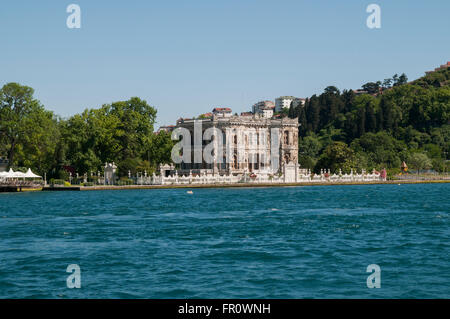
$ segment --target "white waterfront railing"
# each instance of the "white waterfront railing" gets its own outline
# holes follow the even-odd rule
[[[194,174],[184,175],[178,175],[177,171],[174,174],[167,176],[153,174],[153,177],[143,177],[137,180],[138,184],[165,185],[187,185],[191,184],[195,185],[212,184],[231,184],[244,183],[267,184],[272,183],[276,184],[285,183],[331,183],[354,182],[359,182],[382,181],[387,179],[381,178],[379,173],[375,172],[368,174],[364,171],[360,174],[354,174],[353,171],[349,174],[330,174],[324,170],[319,174],[313,174],[309,171],[302,170],[292,181],[286,182],[285,176],[281,174],[276,175],[262,174],[250,176],[249,174],[237,175],[224,175],[203,173],[198,175]]]

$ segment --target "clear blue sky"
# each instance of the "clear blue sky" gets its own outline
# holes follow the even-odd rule
[[[426,71],[450,60],[450,0],[383,0],[357,1],[314,0],[272,1],[261,0],[105,1],[101,0],[37,1],[14,0],[3,2],[0,9],[0,85],[10,82],[16,82],[33,87],[37,98],[48,108],[65,117],[104,104],[138,95],[158,109],[158,125],[174,124],[178,117],[190,117],[209,111],[216,106],[229,106],[236,112],[250,110],[252,104],[263,99],[273,99],[281,95],[307,97],[320,92],[328,85],[334,85],[341,89],[358,88],[365,82],[379,80],[404,72],[412,79],[419,77]],[[381,5],[382,28],[377,30],[366,28],[366,8],[371,2]],[[82,29],[68,29],[66,25],[66,8],[71,2],[81,6]]]

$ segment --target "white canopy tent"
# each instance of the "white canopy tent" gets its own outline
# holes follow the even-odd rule
[[[24,178],[25,176],[25,174],[21,172],[17,171],[15,173],[14,171],[11,177],[14,178]]]
[[[15,178],[17,177],[14,176],[15,172],[10,168],[11,169],[7,172],[0,172],[0,178],[6,179]]]
[[[42,178],[41,176],[37,175],[36,174],[32,172],[30,168],[29,167],[27,171],[24,175],[25,178]]]
[[[14,172],[11,168],[8,172],[0,172],[0,178],[8,179],[21,178],[25,179],[26,178],[41,178],[41,176],[37,175],[32,172],[30,167],[26,173],[23,173],[18,171]]]

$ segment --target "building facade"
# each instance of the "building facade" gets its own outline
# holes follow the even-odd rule
[[[215,108],[212,110],[212,114],[217,117],[231,117],[232,115],[232,110],[229,108]]]
[[[266,101],[262,101],[255,103],[252,107],[252,113],[257,114],[255,113],[259,113],[264,109],[275,109],[275,105],[274,102],[267,100]]]
[[[259,174],[272,174],[279,173],[285,163],[298,163],[298,120],[286,118],[276,119],[257,114],[242,116],[231,115],[223,116],[217,116],[213,113],[211,118],[195,120],[189,119],[178,119],[176,128],[183,128],[189,131],[191,138],[191,151],[190,162],[182,161],[180,165],[180,174],[202,173],[223,175],[227,174],[236,175],[248,173]],[[194,150],[204,152],[208,144],[212,150],[213,160],[206,161],[202,156],[201,162],[195,161]],[[212,127],[215,132],[221,132],[208,139],[202,139],[200,145],[194,143],[196,131],[201,130],[201,137],[205,136],[205,131]]]
[[[284,109],[288,109],[291,105],[291,103],[294,103],[294,107],[298,106],[299,104],[304,105],[305,103],[305,99],[292,96],[282,96],[280,97],[275,99],[275,112],[280,112]]]

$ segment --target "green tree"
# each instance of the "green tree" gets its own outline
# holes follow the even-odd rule
[[[412,168],[416,169],[418,174],[419,174],[420,170],[426,169],[430,169],[432,167],[432,163],[431,161],[426,154],[422,153],[413,153],[409,158],[409,162],[412,167]]]
[[[383,87],[384,89],[389,88],[391,87],[392,83],[393,80],[390,78],[388,78],[384,80],[383,83]]]
[[[316,164],[319,153],[322,147],[320,140],[314,135],[309,135],[299,139],[299,156],[298,154],[299,163],[302,168],[313,169]]]
[[[167,164],[172,163],[171,154],[172,149],[176,142],[171,139],[171,134],[164,131],[162,131],[157,134],[152,135],[150,142],[147,148],[147,159],[148,161],[155,169],[157,165],[167,163]]]
[[[14,165],[19,167],[32,168],[37,172],[42,175],[50,170],[55,165],[57,160],[56,153],[60,140],[60,133],[57,120],[51,111],[47,111],[42,107],[37,107],[21,122],[23,134],[19,136],[15,154]]]
[[[128,100],[112,103],[108,108],[108,114],[117,117],[119,121],[118,130],[124,133],[117,137],[120,144],[123,158],[136,157],[142,154],[142,146],[148,143],[150,138],[153,133],[157,110],[144,101],[137,97],[134,97]]]
[[[408,79],[405,73],[403,73],[395,80],[394,81],[394,86],[397,86],[402,85],[407,83]]]
[[[376,81],[378,82],[369,82],[363,85],[362,84],[362,89],[366,91],[370,94],[374,94],[378,93],[381,86],[381,81]]]
[[[404,142],[397,140],[384,131],[376,133],[367,133],[359,138],[354,140],[351,144],[351,148],[357,153],[365,154],[367,158],[367,168],[370,169],[375,168],[379,169],[385,167],[389,168],[396,167],[400,167],[402,161],[408,156],[407,147]]]
[[[331,173],[336,172],[340,169],[344,172],[350,172],[350,170],[356,166],[355,160],[356,160],[354,151],[350,148],[345,143],[341,142],[332,142],[324,151],[316,165],[314,170],[317,174],[322,169],[330,169]]]
[[[299,115],[298,119],[299,125],[299,136],[305,136],[307,132],[308,128],[307,123],[306,112],[306,108],[300,106],[299,111]],[[307,103],[306,101],[305,104]]]
[[[71,165],[81,174],[91,171],[101,170],[105,162],[117,162],[122,170],[127,172],[132,165],[134,169],[143,160],[148,160],[148,154],[154,135],[153,130],[156,117],[156,110],[141,99],[135,97],[125,101],[121,101],[103,105],[101,108],[85,110],[82,114],[75,115],[68,120],[63,132],[63,137],[67,152],[67,158]]]
[[[30,87],[21,85],[17,83],[9,83],[4,85],[0,91],[0,132],[2,139],[6,144],[6,149],[10,165],[14,163],[16,148],[20,138],[25,134],[25,123],[29,117],[33,112],[41,107],[38,101],[33,98],[34,90]]]
[[[33,97],[34,91],[31,87],[21,85],[17,83],[9,83],[0,88],[0,151],[7,154],[9,161],[9,165],[17,168],[22,167],[27,168],[31,168],[41,174],[46,173],[54,163],[55,155],[55,148],[59,139],[58,121],[52,112],[45,110],[41,103]]]

